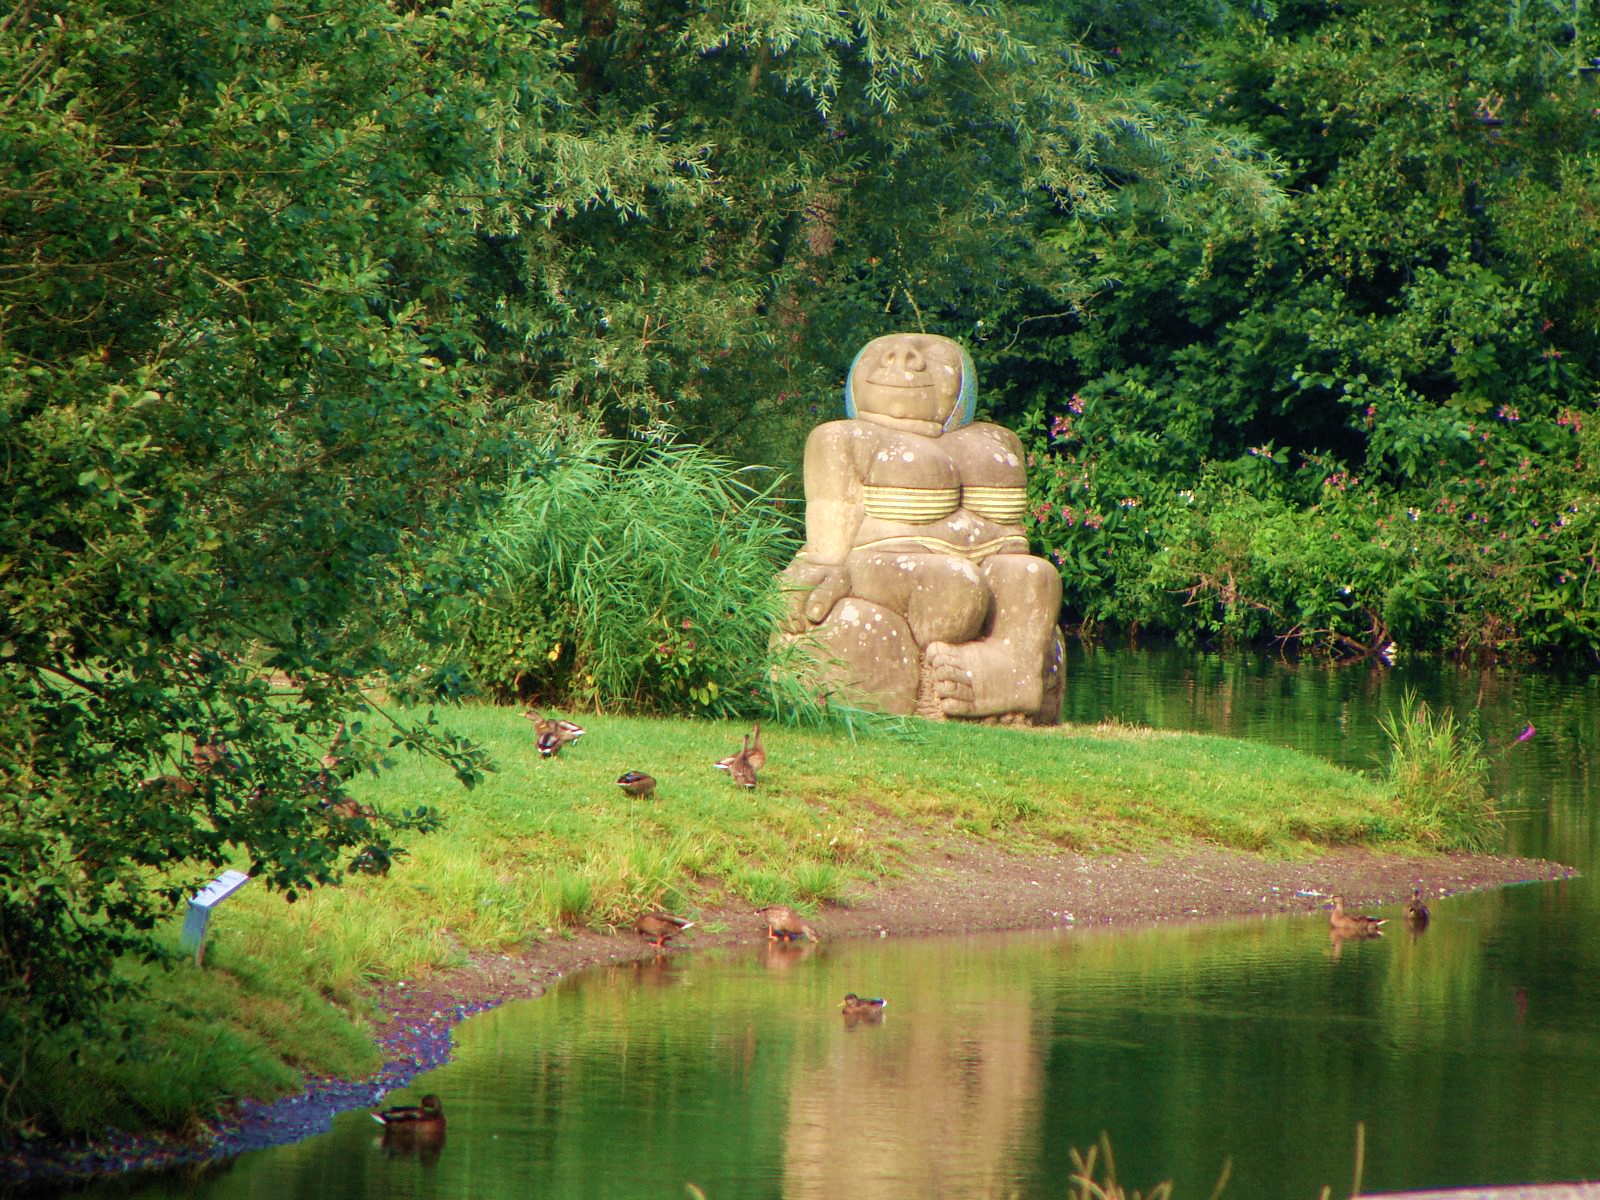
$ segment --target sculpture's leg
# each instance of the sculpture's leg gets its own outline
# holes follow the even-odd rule
[[[849,560],[854,595],[871,600],[905,616],[918,648],[935,641],[964,642],[981,635],[990,617],[991,587],[982,567],[952,554],[867,552],[852,555]]]
[[[1040,713],[1045,694],[1047,654],[1053,649],[1061,598],[1061,579],[1046,560],[1024,555],[996,555],[983,564],[984,579],[994,597],[991,620],[980,638],[965,642],[936,641],[925,646],[925,670],[932,678],[932,698],[943,715],[967,717],[1019,714],[1034,720]]]

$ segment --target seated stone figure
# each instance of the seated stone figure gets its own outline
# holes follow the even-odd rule
[[[996,717],[1055,723],[1061,700],[1060,579],[1051,563],[1030,554],[1022,525],[1027,500],[1024,455],[1017,435],[997,425],[971,422],[976,385],[971,359],[956,342],[935,335],[895,334],[873,340],[859,353],[848,374],[845,396],[846,418],[813,429],[804,452],[807,542],[783,574],[789,592],[788,635],[816,635],[831,658],[829,681],[855,698],[891,712],[966,718]]]

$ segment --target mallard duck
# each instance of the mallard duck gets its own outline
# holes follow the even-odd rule
[[[330,798],[324,800],[322,806],[329,814],[348,820],[360,818],[370,820],[376,818],[376,811],[373,807],[359,803],[352,798],[341,794],[338,799]]]
[[[1430,915],[1428,907],[1422,899],[1420,887],[1414,887],[1413,896],[1406,904],[1405,915],[1407,923],[1414,928],[1419,929],[1425,927],[1428,923]]]
[[[753,789],[757,784],[756,768],[750,754],[750,738],[746,734],[741,751],[714,764],[716,769],[727,770],[734,782]]]
[[[770,939],[778,939],[791,940],[803,937],[813,941],[819,941],[816,931],[808,924],[790,907],[778,905],[772,905],[755,910],[756,914],[764,917],[768,926],[768,935]]]
[[[846,1017],[869,1018],[881,1017],[887,1002],[884,998],[860,998],[854,992],[846,994],[840,1007]]]
[[[650,775],[631,769],[618,778],[616,782],[624,791],[627,795],[635,797],[647,797],[653,794],[657,781]]]
[[[1360,914],[1346,913],[1343,908],[1342,896],[1336,895],[1332,897],[1332,910],[1329,916],[1330,928],[1339,933],[1362,935],[1381,933],[1380,927],[1386,920]]]
[[[536,725],[536,746],[541,757],[553,757],[562,747],[584,735],[586,731],[580,726],[567,720],[544,716],[539,710],[529,709],[522,714]]]
[[[191,761],[196,771],[202,776],[233,773],[237,768],[230,749],[217,730],[213,729],[206,740],[196,742],[191,752]]]
[[[761,726],[758,720],[754,725],[751,734],[745,737],[743,747],[740,752],[722,759],[713,765],[718,769],[728,770],[732,773],[739,769],[736,765],[742,762],[750,770],[748,786],[754,786],[754,773],[765,768],[767,757],[761,739]],[[735,778],[740,779],[736,773]]]
[[[147,778],[141,781],[140,789],[174,800],[192,797],[198,790],[193,782],[178,774],[167,774]]]
[[[682,919],[662,912],[645,912],[638,916],[635,923],[635,930],[643,937],[659,948],[664,948],[667,942],[684,930],[693,926],[695,922]]]
[[[385,1127],[386,1133],[406,1133],[419,1135],[444,1132],[445,1119],[439,1097],[430,1093],[422,1097],[420,1104],[413,1106],[396,1106],[371,1114],[374,1120]]]

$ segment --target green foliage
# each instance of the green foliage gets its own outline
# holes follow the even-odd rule
[[[1386,646],[1506,656],[1595,652],[1597,569],[1590,528],[1595,490],[1585,420],[1594,407],[1600,348],[1592,249],[1576,230],[1600,199],[1591,164],[1600,136],[1587,83],[1571,68],[1592,53],[1594,33],[1563,4],[1437,6],[1421,0],[1369,0],[1336,6],[1283,6],[1266,16],[1235,12],[1221,28],[1194,21],[1182,74],[1137,40],[1122,74],[1166,71],[1166,97],[1186,96],[1217,125],[1254,134],[1285,166],[1289,197],[1270,226],[1216,218],[1154,238],[1137,222],[1061,227],[1057,248],[1100,282],[1075,308],[1040,313],[994,363],[1001,414],[1021,429],[1037,464],[1035,537],[1062,565],[1069,611],[1081,620],[1171,630],[1185,637],[1282,637],[1342,655]]]
[[[481,596],[462,622],[461,646],[469,671],[480,688],[499,695],[591,706],[622,703],[632,708],[728,714],[751,710],[766,688],[769,644],[779,611],[775,574],[793,553],[798,540],[771,498],[776,479],[681,443],[631,444],[597,439],[550,453],[541,469],[512,484],[477,536],[499,568],[501,583]]]
[[[1472,725],[1462,726],[1450,711],[1436,713],[1408,691],[1399,710],[1382,720],[1382,728],[1391,745],[1387,774],[1411,836],[1446,851],[1482,852],[1499,843],[1503,823],[1486,785],[1488,767],[1480,735]]]
[[[341,878],[348,862],[392,860],[392,836],[408,819],[343,821],[320,807],[331,786],[319,761],[344,723],[341,772],[379,765],[389,746],[416,746],[450,757],[469,781],[478,769],[471,755],[423,723],[387,718],[361,700],[358,679],[384,665],[375,647],[376,613],[413,604],[397,564],[424,578],[435,569],[435,539],[474,508],[484,408],[470,380],[439,356],[462,322],[437,302],[458,277],[448,264],[471,230],[440,227],[450,192],[477,187],[476,89],[452,84],[484,22],[398,21],[383,4],[342,5],[337,13],[217,0],[171,9],[104,0],[67,4],[22,3],[0,21],[0,140],[9,169],[0,193],[0,847],[0,1045],[86,1015],[120,984],[110,968],[119,954],[161,954],[147,931],[218,867],[236,861],[288,896]]]

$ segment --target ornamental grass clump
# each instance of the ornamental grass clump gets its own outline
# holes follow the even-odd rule
[[[1381,726],[1391,745],[1386,778],[1411,834],[1446,851],[1481,852],[1497,844],[1503,826],[1500,815],[1486,784],[1488,766],[1481,738],[1474,726],[1461,724],[1449,710],[1436,712],[1408,689],[1399,709],[1381,720]]]
[[[768,647],[782,601],[774,577],[798,544],[793,524],[773,501],[777,477],[759,468],[742,467],[690,444],[597,440],[553,448],[544,462],[511,487],[482,530],[481,545],[490,551],[500,579],[460,628],[461,654],[479,689],[501,698],[552,699],[588,708],[603,702],[639,710],[732,714],[749,710],[766,685]]]

